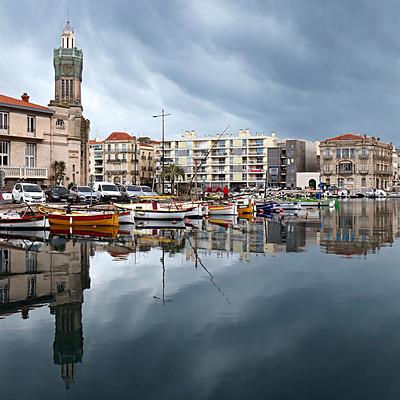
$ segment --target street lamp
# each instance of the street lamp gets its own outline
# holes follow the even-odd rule
[[[164,179],[163,175],[164,169],[164,143],[165,125],[164,118],[167,116],[168,116],[172,115],[168,113],[167,115],[165,112],[163,108],[160,115],[153,115],[153,118],[157,118],[161,117],[162,119],[162,148],[161,163],[161,167],[162,187],[162,194],[164,194]]]

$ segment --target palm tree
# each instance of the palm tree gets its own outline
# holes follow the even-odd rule
[[[182,167],[172,164],[170,164],[165,166],[161,176],[164,181],[166,180],[171,182],[171,191],[173,195],[174,193],[174,185],[175,181],[179,179],[181,177],[183,180],[185,177],[185,173]]]
[[[55,178],[55,183],[58,185],[63,184],[66,173],[65,174],[66,166],[66,165],[64,161],[56,161],[54,162]]]

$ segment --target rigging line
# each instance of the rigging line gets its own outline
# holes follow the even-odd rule
[[[230,124],[228,124],[226,128],[218,135],[216,140],[211,146],[208,150],[204,158],[200,161],[199,165],[196,165],[195,172],[191,178],[189,185],[189,187],[187,193],[190,194],[192,187],[194,178],[198,176],[197,175],[199,169],[207,159],[212,150],[226,132],[230,127]]]
[[[201,259],[198,255],[197,248],[196,249],[194,248],[190,239],[189,235],[185,232],[185,236],[186,236],[191,247],[194,252],[196,259],[204,270],[205,270],[210,277],[210,281],[211,283],[225,299],[229,305],[231,302],[229,298],[224,292],[218,284],[214,281],[214,277],[208,269],[206,268]]]

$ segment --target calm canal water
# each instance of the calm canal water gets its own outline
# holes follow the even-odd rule
[[[0,359],[1,395],[3,399],[241,399],[393,399],[399,397],[400,327],[400,199],[343,201],[338,211],[321,210],[273,220],[199,222],[185,229],[155,229],[150,226],[130,232],[126,228],[116,236],[90,237],[83,231],[71,236],[63,233],[0,239]]]

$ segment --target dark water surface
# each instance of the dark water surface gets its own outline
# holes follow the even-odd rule
[[[378,201],[368,200],[342,202],[339,211],[321,210],[273,220],[199,222],[196,226],[183,229],[145,229],[123,232],[113,237],[89,237],[84,231],[73,237],[59,233],[41,238],[16,237],[0,240],[0,369],[1,399],[321,399],[394,399],[400,397],[400,250],[398,238],[400,234],[400,199]]]

